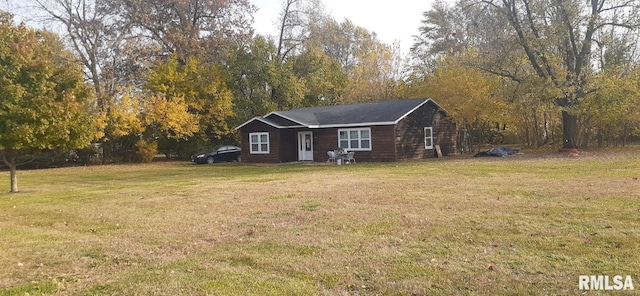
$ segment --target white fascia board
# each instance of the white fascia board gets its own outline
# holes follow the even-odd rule
[[[410,114],[417,110],[419,108],[426,104],[428,102],[432,100],[430,99],[426,99],[426,100],[406,113],[397,119],[395,120],[394,124],[400,123],[399,122]]]
[[[256,120],[260,121],[266,124],[274,127],[279,129],[286,128],[282,126],[281,126],[267,120],[266,120],[262,117],[255,117],[247,121],[241,125],[235,128],[235,130],[239,130],[240,129],[246,125]]]
[[[311,125],[307,127],[314,129],[325,128],[342,128],[361,127],[372,126],[389,125],[393,125],[397,123],[398,122],[393,122],[389,121],[391,122],[365,122],[361,123],[341,124],[319,125]]]
[[[273,114],[291,121],[299,124],[304,127],[308,127],[310,126],[306,124],[297,120],[290,118],[281,114],[277,111],[273,111],[275,112],[270,112],[270,113],[264,116],[265,118]]]

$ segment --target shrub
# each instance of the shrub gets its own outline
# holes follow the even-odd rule
[[[157,142],[148,142],[144,140],[140,140],[135,144],[136,150],[136,160],[145,163],[151,163],[158,152],[158,146]]]

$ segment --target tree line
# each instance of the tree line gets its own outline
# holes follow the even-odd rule
[[[638,0],[459,0],[450,4],[438,0],[423,16],[423,24],[409,55],[404,57],[397,44],[383,44],[374,33],[347,20],[337,21],[327,14],[319,0],[283,0],[274,37],[254,34],[252,19],[256,9],[248,0],[101,0],[25,0],[15,11],[28,10],[40,29],[14,23],[11,12],[1,12],[0,97],[0,146],[3,162],[13,170],[25,154],[33,155],[58,148],[63,158],[84,161],[97,154],[100,162],[148,161],[159,152],[179,159],[218,144],[238,142],[234,127],[249,119],[273,111],[301,107],[375,101],[416,97],[432,97],[458,121],[461,150],[472,151],[482,144],[506,142],[533,145],[557,144],[566,147],[621,144],[640,133],[640,97],[638,89]]]
[[[408,96],[427,93],[434,97],[453,113],[461,129],[468,138],[461,141],[471,147],[496,139],[533,146],[555,144],[567,148],[578,148],[596,144],[600,146],[624,145],[627,140],[640,134],[640,105],[638,40],[639,2],[623,0],[459,0],[450,5],[439,0],[425,13],[419,36],[412,50],[413,70],[407,82]]]

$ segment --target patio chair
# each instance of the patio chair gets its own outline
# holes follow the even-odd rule
[[[328,157],[329,157],[327,161],[328,162],[336,162],[337,156],[337,154],[333,151],[329,150],[331,151],[327,151]]]
[[[346,162],[352,163],[356,163],[356,161],[354,157],[355,153],[355,152],[351,151],[353,152],[348,152],[346,158]]]

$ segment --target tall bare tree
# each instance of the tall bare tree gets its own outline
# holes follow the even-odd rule
[[[121,2],[126,11],[127,19],[132,21],[138,33],[159,46],[163,50],[157,54],[166,55],[176,53],[181,60],[185,60],[190,57],[197,57],[209,62],[221,62],[222,54],[227,47],[240,43],[249,42],[253,32],[252,26],[253,22],[252,14],[257,9],[247,0],[149,0],[145,1],[133,0],[112,0]]]
[[[323,22],[326,17],[323,13],[324,9],[319,0],[284,0],[278,21],[277,57],[283,62],[289,54],[294,53],[296,49],[300,50],[303,43],[308,39],[311,26],[315,23]]]
[[[562,108],[563,147],[568,148],[579,147],[584,144],[579,132],[579,121],[575,111],[587,94],[594,90],[589,87],[589,80],[597,70],[593,65],[593,50],[598,42],[599,32],[606,28],[623,28],[635,31],[638,27],[639,0],[591,0],[587,1],[563,0],[461,0],[466,6],[477,5],[492,12],[508,21],[508,32],[512,33],[513,39],[503,39],[505,44],[515,41],[518,49],[526,59],[527,65],[535,75],[555,89],[555,104]],[[516,72],[495,66],[489,70],[515,80],[520,80],[524,71]]]
[[[107,99],[114,87],[114,83],[105,79],[102,74],[105,69],[112,68],[115,62],[114,53],[118,51],[128,31],[131,23],[117,15],[121,7],[116,2],[108,1],[80,0],[26,0],[24,8],[35,8],[33,14],[43,27],[49,27],[58,29],[76,55],[86,68],[85,74],[92,83],[97,96],[97,104],[100,110],[104,107]]]

